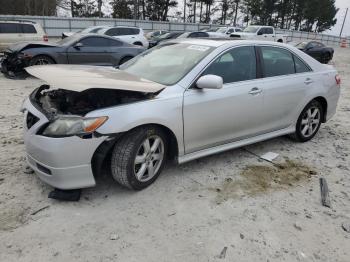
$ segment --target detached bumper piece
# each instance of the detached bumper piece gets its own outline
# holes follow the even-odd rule
[[[28,76],[27,72],[23,69],[28,65],[27,60],[19,58],[16,54],[5,54],[5,57],[2,59],[1,64],[1,71],[6,77],[11,78],[24,78]]]
[[[67,190],[55,189],[49,193],[48,198],[50,198],[63,201],[79,201],[80,199],[81,193],[81,189]]]

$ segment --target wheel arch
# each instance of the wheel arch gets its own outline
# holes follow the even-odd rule
[[[39,56],[45,56],[53,60],[56,65],[57,63],[56,59],[52,56],[52,55],[44,53],[37,53],[39,54],[35,54],[31,59],[31,60]]]
[[[101,170],[104,165],[104,163],[108,163],[110,160],[112,151],[115,144],[119,139],[123,139],[123,136],[127,133],[135,129],[142,127],[156,127],[162,130],[165,134],[167,138],[168,144],[168,156],[167,154],[168,159],[177,161],[177,158],[179,154],[179,148],[178,141],[174,132],[168,127],[164,125],[157,123],[150,123],[146,124],[142,124],[134,127],[127,131],[114,134],[109,134],[107,139],[99,145],[99,146],[95,151],[92,157],[91,162],[92,171],[96,181],[96,176],[100,174]]]
[[[327,118],[327,114],[328,104],[327,100],[323,97],[321,96],[319,96],[312,99],[318,101],[321,105],[323,110],[322,121],[322,123],[325,123]],[[311,99],[310,103],[312,101]]]

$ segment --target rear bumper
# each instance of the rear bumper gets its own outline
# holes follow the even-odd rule
[[[28,110],[39,119],[35,124],[28,129],[25,122],[25,128],[24,140],[26,151],[27,161],[29,165],[35,172],[42,181],[58,189],[76,189],[94,186],[96,183],[93,174],[91,163],[94,154],[99,145],[108,137],[89,138],[85,139],[75,136],[59,138],[54,138],[37,135],[39,129],[48,122],[47,118],[39,111],[27,100],[24,105],[26,119]]]

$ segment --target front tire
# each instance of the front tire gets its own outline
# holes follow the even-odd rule
[[[295,140],[301,142],[305,142],[311,140],[317,133],[321,125],[321,124],[323,117],[324,111],[322,106],[321,103],[316,100],[313,100],[306,106],[300,115],[297,122],[296,127],[296,131],[292,136]]]
[[[45,55],[40,55],[38,56],[37,56],[31,59],[30,64],[31,66],[36,65],[44,65],[55,64],[55,61],[51,58]]]
[[[135,190],[141,190],[147,187],[157,179],[164,167],[166,161],[167,149],[167,145],[166,136],[162,130],[156,127],[148,126],[144,127],[140,127],[132,130],[118,140],[112,153],[111,164],[111,172],[114,179],[122,186]]]

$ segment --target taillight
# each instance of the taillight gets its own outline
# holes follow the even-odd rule
[[[338,75],[336,75],[335,78],[336,83],[339,87],[341,83],[341,77]]]
[[[46,35],[43,36],[43,41],[47,42],[48,40],[48,36]]]

